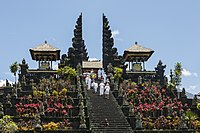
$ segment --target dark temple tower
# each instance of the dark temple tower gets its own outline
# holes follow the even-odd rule
[[[112,36],[112,33],[110,29],[109,22],[105,15],[103,13],[103,34],[102,39],[103,47],[102,45],[103,49],[103,67],[106,73],[107,71],[107,67],[109,63],[111,63],[113,67],[120,67],[121,56],[118,56],[117,48],[113,48],[114,44],[114,40]]]
[[[72,39],[72,48],[71,46],[68,50],[68,55],[70,67],[71,66],[75,68],[76,67],[78,63],[82,63],[82,61],[87,61],[89,57],[88,56],[87,50],[82,37],[82,12],[81,14],[77,20],[76,23],[74,31],[74,37]]]

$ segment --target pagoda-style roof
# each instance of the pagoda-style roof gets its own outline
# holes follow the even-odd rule
[[[124,55],[123,56],[126,62],[127,61],[140,62],[147,61],[154,52],[152,49],[146,48],[142,46],[137,44],[137,41],[134,45],[124,51]]]
[[[38,61],[55,61],[60,59],[60,50],[57,48],[56,48],[53,46],[47,43],[47,42],[46,40],[44,44],[41,44],[34,48],[32,48],[29,50],[31,54],[32,59]]]

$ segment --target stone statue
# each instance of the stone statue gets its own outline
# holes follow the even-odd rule
[[[9,94],[8,93],[6,97],[7,103],[7,104],[12,105],[11,102],[11,95]]]
[[[157,80],[160,80],[161,85],[164,85],[164,76],[165,78],[164,74],[165,70],[164,70],[166,67],[166,65],[163,65],[162,61],[160,59],[159,61],[156,68],[155,68]]]
[[[85,103],[81,102],[79,108],[79,114],[77,115],[82,116],[80,115],[85,114],[84,109],[84,104]]]
[[[26,78],[24,74],[22,77],[22,79],[21,84],[23,88],[26,84]]]
[[[143,129],[142,122],[142,117],[139,111],[136,116],[136,127],[134,128],[139,129]]]
[[[35,127],[34,125],[35,129],[36,131],[37,129],[37,131],[42,129],[41,123],[40,116],[41,115],[37,114],[35,116],[35,125],[34,123]]]
[[[138,84],[141,85],[142,83],[142,77],[140,75],[138,78]]]
[[[111,72],[112,74],[114,71],[114,69],[111,63],[109,63],[107,67],[107,73],[109,76]]]
[[[0,117],[4,116],[4,112],[3,105],[0,101]]]
[[[83,129],[87,128],[86,124],[84,123],[86,123],[85,119],[85,115],[86,114],[82,113],[80,118],[81,120],[80,119],[80,124],[79,128]]]
[[[126,100],[128,100],[127,93],[124,93],[123,96],[123,105],[129,105],[128,101]]]
[[[45,115],[44,110],[45,112],[44,107],[44,105],[42,101],[40,103],[39,109],[40,115],[44,116]]]
[[[80,63],[78,63],[78,65],[76,67],[77,71],[77,75],[80,75],[78,76],[82,75],[82,67]]]
[[[134,109],[134,105],[132,104],[130,104],[129,112],[129,116],[134,116],[134,112],[135,114]]]
[[[188,129],[187,124],[187,122],[186,117],[184,112],[181,116],[181,121],[180,122],[179,129]]]
[[[12,96],[17,97],[17,90],[15,86],[13,89],[12,87]]]

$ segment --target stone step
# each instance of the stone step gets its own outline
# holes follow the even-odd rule
[[[105,132],[115,133],[126,133],[132,132],[132,130],[125,117],[121,109],[116,100],[112,94],[110,94],[110,99],[106,99],[102,96],[97,95],[99,94],[94,94],[91,89],[90,91],[87,91],[88,101],[88,108],[91,124],[92,131],[95,133]],[[109,126],[105,128],[105,119],[106,117],[109,124]]]

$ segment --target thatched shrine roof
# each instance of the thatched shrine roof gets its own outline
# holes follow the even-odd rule
[[[140,62],[147,61],[154,52],[152,49],[143,47],[143,46],[137,44],[137,41],[134,45],[124,51],[124,55],[123,56],[126,61],[131,61]]]
[[[33,60],[40,61],[55,61],[60,59],[60,50],[57,48],[56,48],[53,46],[47,43],[47,41],[44,42],[46,43],[41,44],[34,48],[32,48],[29,50],[31,54]]]

